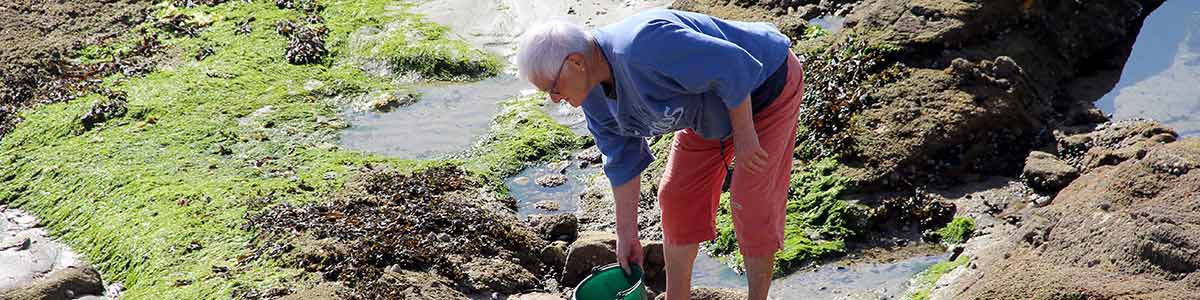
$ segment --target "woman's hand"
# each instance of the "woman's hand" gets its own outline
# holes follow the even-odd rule
[[[731,123],[737,168],[745,167],[752,174],[759,174],[765,172],[768,168],[768,154],[761,146],[754,126],[751,105],[751,100],[748,96],[736,107],[729,111]]]
[[[734,144],[735,156],[737,160],[736,167],[738,168],[745,167],[752,174],[760,174],[766,171],[768,167],[768,153],[761,147],[756,133],[752,131],[748,134],[735,134],[734,139]]]
[[[643,251],[637,231],[627,232],[618,231],[616,243],[617,260],[621,267],[627,275],[632,274],[630,267],[631,263],[639,266],[643,266]]]

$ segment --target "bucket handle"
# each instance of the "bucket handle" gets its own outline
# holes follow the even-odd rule
[[[616,300],[621,300],[623,299],[636,290],[637,286],[642,285],[642,278],[638,278],[637,280],[632,283],[630,288],[623,291],[617,293]],[[607,269],[614,267],[619,267],[619,263],[610,263],[612,264],[594,266],[591,271],[591,274],[595,274]],[[640,265],[630,264],[630,268],[638,268],[634,273],[641,273],[642,271]],[[627,275],[626,277],[627,281],[629,278]]]

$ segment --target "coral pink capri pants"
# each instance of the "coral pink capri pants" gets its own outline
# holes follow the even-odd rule
[[[787,83],[780,95],[768,107],[752,116],[761,147],[769,154],[767,171],[759,175],[735,166],[731,186],[731,209],[740,251],[743,256],[756,257],[771,255],[781,248],[784,238],[785,214],[797,127],[797,119],[803,95],[803,67],[794,54],[789,52]],[[715,217],[718,209],[720,196],[727,172],[726,166],[734,158],[732,140],[726,140],[723,148],[721,141],[704,139],[690,129],[677,131],[658,193],[662,214],[662,225],[665,242],[672,245],[686,245],[711,240],[716,237]]]

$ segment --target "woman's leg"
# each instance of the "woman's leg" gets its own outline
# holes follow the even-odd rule
[[[662,216],[662,223],[664,238],[664,254],[666,262],[667,289],[666,293],[669,300],[687,300],[690,296],[691,276],[692,268],[700,242],[714,239],[716,235],[715,218],[722,186],[726,176],[726,165],[732,157],[732,151],[728,149],[722,154],[720,142],[715,140],[705,140],[690,130],[683,130],[676,133],[658,193]]]
[[[756,174],[735,166],[731,188],[731,199],[730,204],[740,251],[743,256],[747,272],[750,300],[766,300],[772,279],[774,254],[783,246],[787,199],[797,127],[797,119],[803,95],[802,67],[793,54],[788,61],[788,84],[779,97],[768,108],[754,116],[755,128],[762,148],[768,153],[769,167],[762,173]]]
[[[664,253],[666,264],[666,274],[667,278],[666,295],[666,300],[688,300],[690,296],[691,277],[694,261],[698,253],[698,242],[693,244],[681,245],[664,244]]]

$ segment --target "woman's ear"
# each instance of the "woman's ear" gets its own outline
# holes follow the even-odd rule
[[[583,54],[579,53],[573,53],[568,55],[568,61],[576,67],[580,69],[580,70],[584,70],[585,68],[585,58]]]

